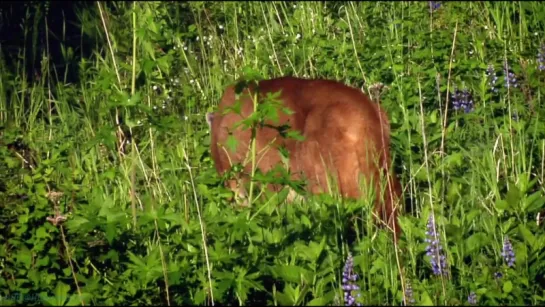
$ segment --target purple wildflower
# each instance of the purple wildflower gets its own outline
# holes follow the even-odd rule
[[[476,305],[477,303],[477,296],[475,292],[471,292],[468,297],[468,303],[472,305]]]
[[[517,80],[515,75],[514,73],[510,71],[507,60],[504,63],[504,75],[506,86],[507,88],[512,87],[517,88],[518,86]]]
[[[495,87],[497,82],[498,78],[494,69],[493,65],[490,64],[488,67],[486,74],[487,74],[488,80],[488,84],[492,92],[496,93],[498,92],[498,88]]]
[[[356,303],[356,299],[353,295],[354,291],[358,291],[361,289],[355,283],[359,276],[353,272],[353,259],[351,254],[349,252],[344,268],[343,273],[342,284],[342,288],[344,292],[344,298],[345,306],[361,306],[361,303]],[[358,292],[357,297],[361,294]]]
[[[506,236],[504,240],[503,246],[503,250],[501,254],[507,264],[508,267],[513,267],[515,262],[515,256],[512,245],[508,237]]]
[[[430,215],[427,226],[427,230],[426,235],[428,236],[425,241],[429,244],[426,248],[426,255],[431,257],[431,261],[432,269],[435,275],[446,275],[446,258],[442,251],[442,247],[440,243],[438,235],[436,231],[434,218],[433,215]]]
[[[405,290],[405,294],[407,305],[411,305],[415,303],[415,300],[413,296],[413,290],[411,284],[407,283],[406,289]]]
[[[495,272],[494,274],[494,278],[497,279],[497,280],[502,278],[503,276],[504,275],[500,272]]]
[[[436,1],[429,1],[430,12],[432,12],[440,8],[441,4],[440,2]]]
[[[545,70],[545,44],[542,44],[538,52],[538,56],[537,61],[539,64],[538,69],[541,71]]]
[[[469,113],[473,108],[474,104],[472,96],[468,90],[464,89],[465,90],[455,90],[451,95],[452,103],[455,110],[463,109],[465,113]]]

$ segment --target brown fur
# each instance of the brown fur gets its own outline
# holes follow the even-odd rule
[[[295,112],[289,115],[279,111],[279,122],[268,121],[266,124],[277,126],[288,124],[306,138],[302,141],[282,138],[276,129],[265,126],[256,131],[256,152],[260,153],[257,157],[257,166],[264,172],[270,171],[276,165],[282,163],[281,155],[275,148],[283,145],[290,154],[289,167],[294,179],[307,178],[307,190],[313,193],[328,192],[328,173],[338,183],[332,185],[338,188],[343,196],[355,199],[366,195],[361,189],[361,179],[372,180],[376,192],[375,211],[394,231],[396,239],[399,232],[396,206],[401,195],[401,187],[395,175],[390,172],[390,130],[387,115],[378,104],[373,103],[368,97],[359,90],[334,81],[324,80],[308,80],[290,77],[259,81],[260,98],[266,94],[281,91],[280,98],[285,106]],[[234,113],[222,114],[226,108],[234,105],[236,98],[234,87],[230,85],[224,93],[216,113],[207,115],[207,120],[211,126],[211,154],[218,172],[222,174],[230,168],[231,164],[242,163],[248,155],[251,133],[249,129],[232,129],[233,125],[253,113],[252,97],[247,94],[255,92],[255,86],[251,86],[240,94],[242,116]],[[233,153],[225,145],[230,132],[239,141],[236,149]],[[236,180],[231,180],[226,184],[240,195],[245,196],[247,192],[242,188],[238,189]],[[244,174],[251,174],[251,162],[244,165]],[[268,188],[278,191],[281,187],[272,185]],[[387,179],[388,184],[380,184]],[[248,180],[247,175],[242,181]],[[265,149],[270,144],[271,148]]]

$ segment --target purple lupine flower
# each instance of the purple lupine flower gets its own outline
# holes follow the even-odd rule
[[[353,272],[353,259],[351,254],[349,252],[344,268],[343,273],[342,284],[342,288],[344,292],[344,298],[345,306],[361,306],[361,303],[356,303],[356,299],[353,295],[355,291],[358,291],[357,296],[358,298],[360,295],[359,290],[359,286],[355,283],[359,276]]]
[[[468,303],[472,305],[476,305],[477,303],[477,296],[475,292],[471,292],[468,297]]]
[[[518,86],[517,80],[515,75],[514,73],[510,71],[509,66],[507,61],[505,61],[504,64],[504,75],[506,86],[507,88],[512,87],[517,88]]]
[[[500,272],[495,272],[494,274],[494,278],[497,280],[501,279],[503,276],[504,275]]]
[[[506,236],[504,240],[503,246],[503,250],[501,254],[508,267],[513,267],[515,263],[515,256],[512,245],[508,237]]]
[[[441,4],[440,2],[436,1],[429,1],[430,12],[432,12],[440,8]]]
[[[431,257],[431,261],[432,269],[435,275],[446,275],[446,258],[442,251],[442,247],[440,243],[439,237],[436,231],[434,218],[433,215],[430,215],[427,225],[427,229],[426,234],[428,236],[425,241],[429,244],[426,248],[426,255]]]
[[[415,300],[413,296],[413,291],[412,287],[410,283],[407,283],[407,285],[405,291],[406,303],[407,301],[407,306],[411,305],[415,303]]]
[[[490,64],[488,67],[486,74],[487,74],[488,81],[488,85],[493,92],[496,93],[498,92],[498,88],[496,88],[496,85],[498,78],[495,71],[494,67]]]
[[[538,54],[537,61],[539,65],[538,66],[539,71],[541,71],[545,70],[545,44],[542,44],[539,49]]]
[[[469,113],[473,108],[474,104],[472,96],[468,90],[464,89],[465,90],[455,90],[451,95],[452,103],[455,110],[463,109],[465,113]]]

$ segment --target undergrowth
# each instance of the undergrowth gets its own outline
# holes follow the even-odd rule
[[[15,11],[15,5],[3,5],[0,12],[3,19],[0,64],[0,304],[61,305],[215,305],[349,305],[534,305],[545,304],[545,233],[544,229],[545,125],[542,93],[545,83],[545,5],[539,2],[99,2],[74,6],[75,22],[67,20],[61,9],[52,3],[29,2]],[[287,75],[338,80],[370,93],[379,83],[384,89],[373,97],[388,112],[391,124],[393,160],[403,186],[404,206],[399,220],[404,233],[395,247],[387,230],[374,225],[371,207],[366,201],[343,200],[335,194],[309,197],[301,203],[285,204],[287,190],[255,201],[248,209],[231,206],[232,192],[225,188],[211,161],[209,133],[204,114],[214,110],[225,86],[246,75],[269,78]]]

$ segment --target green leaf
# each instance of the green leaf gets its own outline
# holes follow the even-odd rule
[[[425,306],[433,306],[435,305],[432,300],[428,293],[429,292],[424,291],[421,296],[420,304],[418,305]]]
[[[482,211],[478,209],[472,209],[466,216],[466,221],[470,223],[474,221],[473,220],[482,214]]]
[[[152,60],[147,58],[143,60],[142,68],[145,74],[148,75],[152,73],[153,69],[154,68],[156,64],[155,61]]]
[[[277,291],[275,295],[276,298],[280,304],[280,305],[285,306],[294,306],[295,304],[295,299],[290,296],[289,294],[285,294],[279,291]],[[288,287],[289,285],[285,286]]]
[[[193,303],[197,305],[202,305],[204,302],[206,298],[207,294],[208,291],[205,289],[199,289],[195,295],[194,301]]]
[[[513,285],[511,281],[506,281],[503,285],[503,291],[506,293],[510,293],[512,291],[513,287]]]
[[[229,135],[226,141],[226,145],[230,152],[236,152],[236,150],[238,143],[237,139],[232,135]]]
[[[466,245],[467,251],[468,253],[472,253],[474,251],[478,250],[485,244],[487,244],[487,237],[485,233],[479,232],[480,233],[476,233],[469,237],[466,241]]]
[[[107,225],[106,223],[105,236],[109,244],[111,244],[116,236],[117,230],[117,225],[113,223],[108,223]]]
[[[33,258],[31,251],[29,250],[25,247],[22,247],[17,253],[17,258],[15,258],[17,262],[18,263],[22,263],[26,269],[29,269]]]
[[[523,224],[519,224],[518,229],[519,227],[519,231],[524,239],[528,244],[530,247],[534,247],[536,243],[536,239],[535,237],[529,229]]]
[[[198,183],[200,184],[197,185],[197,189],[200,194],[204,195],[208,195],[209,191],[208,187],[206,185]]]
[[[67,285],[60,281],[59,281],[54,291],[55,297],[54,295],[55,301],[55,305],[58,306],[63,306],[65,303],[67,299],[68,295],[67,296],[69,289],[70,291],[70,286]]]
[[[521,198],[521,193],[517,186],[513,184],[510,184],[509,187],[509,191],[508,191],[506,196],[506,200],[508,203],[510,208],[514,208],[519,202]]]
[[[534,212],[539,210],[543,208],[545,204],[545,197],[541,195],[543,193],[540,191],[538,191],[525,198],[524,202],[524,206],[523,206],[526,212]]]
[[[517,265],[518,264],[522,264],[527,262],[528,254],[528,250],[527,245],[521,242],[517,242],[514,246],[514,250],[516,257],[515,256]]]
[[[326,236],[323,236],[321,241],[319,244],[315,242],[311,241],[309,245],[307,250],[307,254],[309,257],[310,255],[309,260],[313,262],[316,262],[321,254],[324,248],[326,240]]]
[[[334,291],[330,291],[324,295],[313,299],[307,303],[307,306],[325,306],[331,303],[334,299],[336,292],[336,291],[332,290]]]
[[[304,214],[301,217],[301,222],[305,227],[310,228],[312,225],[309,218]]]
[[[49,233],[47,232],[46,227],[42,226],[38,228],[36,235],[36,237],[40,239],[45,238],[49,238],[51,237]]]
[[[69,300],[66,306],[82,306],[82,301],[86,304],[84,305],[89,305],[91,298],[92,297],[90,293],[82,293],[81,296],[78,294],[71,295]]]
[[[498,200],[496,203],[496,208],[500,210],[507,210],[509,207],[509,203],[507,201],[503,200]]]
[[[463,160],[464,156],[460,152],[456,152],[447,156],[444,161],[445,165],[451,168],[454,167],[459,167],[463,164]]]
[[[157,66],[168,75],[170,74],[170,68],[172,60],[172,56],[170,55],[166,55],[157,59]]]
[[[283,280],[294,283],[299,284],[304,276],[308,273],[305,269],[295,265],[277,265],[271,268],[272,274],[277,278],[283,279]]]
[[[305,137],[299,133],[299,131],[294,130],[290,130],[286,133],[286,137],[289,138],[294,139],[298,141],[304,141],[305,139]]]
[[[39,296],[41,300],[44,305],[51,306],[63,306],[63,304],[58,304],[55,296],[49,295],[45,292],[41,292],[39,295]]]
[[[191,253],[196,253],[200,251],[192,245],[188,243],[187,244],[187,250]]]

